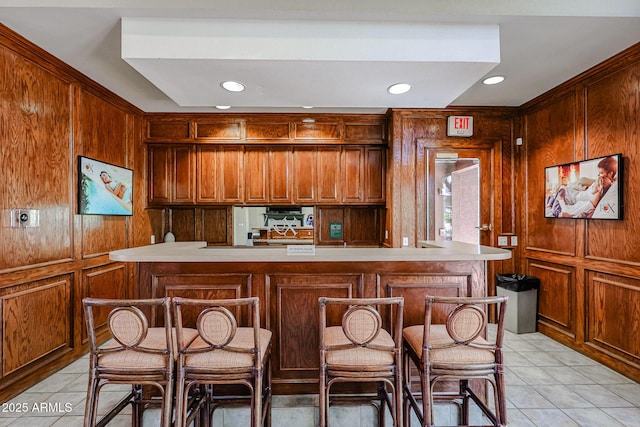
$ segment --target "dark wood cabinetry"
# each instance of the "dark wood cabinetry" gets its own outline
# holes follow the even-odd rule
[[[314,147],[294,147],[293,152],[293,172],[292,176],[293,188],[293,202],[297,204],[315,204],[316,200],[317,178],[317,156],[318,150]]]
[[[485,295],[485,261],[397,261],[315,262],[311,263],[285,262],[249,262],[240,260],[235,262],[142,263],[138,265],[138,293],[142,298],[184,296],[196,298],[233,298],[258,295],[261,302],[262,325],[273,333],[272,359],[274,394],[317,393],[318,363],[318,297],[374,297],[403,296],[405,300],[404,313],[406,326],[421,324],[424,316],[424,295],[475,296]]]
[[[296,204],[318,205],[355,204],[383,204],[385,200],[385,148],[380,146],[355,145],[351,146],[281,146],[263,145],[257,146],[202,144],[193,145],[159,144],[148,144],[149,157],[149,205],[189,204],[266,204],[279,205]]]
[[[273,204],[288,204],[292,203],[292,186],[293,174],[291,173],[293,165],[291,148],[287,147],[274,147],[269,150],[268,182],[269,188],[269,201]]]
[[[317,182],[317,202],[320,204],[337,204],[341,202],[342,193],[341,176],[341,147],[330,146],[328,147],[319,147],[317,153],[317,169],[318,173]]]
[[[195,184],[194,175],[195,171],[194,148],[190,145],[171,145],[155,144],[149,146],[149,174],[148,178],[149,190],[149,204],[162,204],[171,203],[175,204],[188,203],[193,203],[195,198]]]

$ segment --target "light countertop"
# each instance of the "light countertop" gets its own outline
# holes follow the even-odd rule
[[[502,260],[511,258],[511,251],[499,248],[447,241],[419,241],[419,248],[404,248],[338,247],[316,246],[314,255],[287,255],[286,246],[267,247],[259,246],[237,248],[233,247],[207,247],[206,242],[171,242],[114,251],[110,252],[110,259],[115,261],[130,262],[295,262],[356,262],[369,261],[373,262],[398,261],[451,261]]]

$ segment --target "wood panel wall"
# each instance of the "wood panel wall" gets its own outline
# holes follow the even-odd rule
[[[143,117],[141,112],[0,24],[0,183],[0,207],[2,214],[0,233],[0,334],[3,338],[0,348],[0,401],[4,401],[86,352],[86,336],[81,310],[81,298],[88,295],[110,297],[132,296],[133,271],[124,264],[109,262],[108,251],[141,244],[150,222],[143,212],[143,203],[134,202],[134,217],[81,216],[77,214],[77,156],[81,155],[134,169],[134,194],[146,200],[144,148],[141,143],[143,131]],[[10,211],[16,208],[38,209],[40,224],[38,228],[10,228]]]
[[[525,105],[522,112],[524,145],[517,150],[520,167],[516,172],[518,188],[522,190],[522,202],[519,206],[519,219],[524,229],[521,263],[522,270],[541,278],[539,301],[539,330],[633,378],[640,382],[640,350],[636,339],[640,334],[640,257],[637,249],[640,245],[640,201],[634,191],[640,184],[640,53],[640,43],[629,49],[545,94]],[[624,193],[624,220],[544,219],[544,167],[553,165],[603,156],[622,152],[624,170],[622,186]]]
[[[519,128],[519,119],[516,108],[451,108],[440,110],[391,110],[389,116],[389,146],[387,158],[387,188],[385,230],[385,246],[402,247],[402,237],[408,237],[410,246],[415,246],[417,241],[425,238],[426,228],[425,216],[427,191],[427,169],[424,161],[426,148],[485,149],[489,151],[494,176],[490,177],[493,190],[488,202],[493,229],[490,233],[490,243],[496,247],[498,235],[509,235],[523,236],[523,230],[516,227],[516,216],[514,172],[516,168],[515,130]],[[447,137],[447,117],[453,115],[468,115],[474,118],[473,136],[468,138]],[[494,272],[514,272],[519,261],[518,251],[514,251],[512,259],[490,263],[488,276],[490,293],[493,293]]]

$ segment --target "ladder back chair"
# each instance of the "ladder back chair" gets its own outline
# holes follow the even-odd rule
[[[425,300],[425,310],[424,325],[411,326],[404,329],[405,399],[404,407],[405,419],[409,419],[409,408],[413,409],[422,426],[430,426],[434,425],[433,414],[433,403],[435,399],[449,399],[461,403],[460,420],[461,425],[469,425],[469,399],[474,401],[494,426],[507,426],[505,389],[503,373],[503,339],[507,297],[447,297],[427,296]],[[491,384],[493,392],[494,412],[489,406],[471,386],[469,380],[481,379],[483,384]],[[486,338],[487,314],[490,306],[497,306],[497,332],[494,340]],[[418,399],[411,389],[410,360],[416,366],[420,376],[422,407],[418,404]],[[440,381],[456,381],[459,387],[455,392],[441,391],[435,392],[435,384]],[[436,306],[447,314],[446,324],[432,324]]]
[[[83,305],[90,347],[90,366],[84,423],[84,427],[102,426],[106,424],[129,404],[132,404],[132,425],[137,426],[141,425],[142,413],[146,405],[157,403],[158,398],[144,397],[142,385],[152,386],[160,392],[162,409],[161,426],[168,427],[172,425],[174,354],[173,350],[170,302],[169,298],[130,300],[84,298]],[[132,390],[125,398],[96,424],[99,396],[101,389],[105,384],[132,384]],[[146,313],[160,311],[164,314],[164,327],[150,327]],[[99,347],[97,340],[105,323],[114,340]]]
[[[240,385],[248,388],[251,413],[251,427],[270,426],[271,420],[271,372],[270,361],[272,332],[260,327],[259,299],[255,297],[247,298],[210,300],[173,297],[173,303],[175,311],[178,359],[176,381],[176,427],[189,425],[197,416],[204,426],[210,425],[212,414],[217,407],[225,403],[235,403],[239,401],[248,401],[246,397],[217,392],[217,386],[230,385]],[[185,321],[194,311],[198,313],[196,323],[197,335],[189,339],[184,337]],[[189,396],[198,393],[198,388],[205,389],[196,405],[189,405]],[[246,318],[246,325],[240,326],[239,322],[243,323],[242,318]]]
[[[367,382],[376,384],[377,392],[374,398],[380,401],[378,422],[380,426],[384,426],[385,416],[384,406],[388,406],[395,425],[402,427],[402,382],[401,378],[402,370],[402,333],[404,301],[402,297],[361,299],[353,298],[336,298],[320,297],[319,302],[320,327],[319,331],[320,355],[319,392],[319,426],[326,427],[329,423],[329,412],[331,387],[338,382]],[[385,325],[380,314],[382,307],[387,312],[389,321]],[[341,324],[337,324],[336,315],[342,313]],[[392,397],[388,394],[389,387]]]

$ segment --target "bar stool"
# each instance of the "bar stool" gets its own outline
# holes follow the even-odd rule
[[[460,425],[469,425],[469,399],[473,400],[495,426],[507,426],[505,387],[503,375],[503,355],[502,351],[507,297],[481,297],[477,298],[428,296],[425,300],[425,313],[424,324],[405,328],[403,332],[404,341],[405,367],[404,407],[405,419],[409,417],[409,406],[413,409],[422,426],[433,426],[433,403],[435,399],[447,399],[462,402]],[[495,411],[491,410],[472,388],[468,382],[474,379],[481,379],[491,384],[493,390]],[[489,341],[482,336],[486,333],[487,319],[487,310],[490,305],[498,305],[497,333],[494,340]],[[417,399],[411,389],[410,370],[410,360],[417,368],[420,376],[422,408],[418,404]],[[457,381],[459,388],[456,392],[433,392],[437,381]],[[447,315],[445,324],[432,324],[436,304]]]
[[[198,415],[205,426],[209,425],[213,412],[219,405],[248,399],[216,393],[215,386],[239,384],[246,387],[250,392],[249,400],[251,408],[251,427],[258,427],[263,425],[270,426],[271,420],[271,373],[270,364],[271,342],[271,332],[260,327],[259,301],[258,297],[215,300],[193,299],[175,297],[172,302],[175,310],[178,359],[176,381],[176,408],[175,427],[188,426]],[[198,334],[191,338],[185,337],[185,319],[195,317],[194,312],[197,316],[196,327]],[[200,387],[204,387],[204,394],[195,405],[189,405],[189,398]],[[238,326],[238,318],[242,323],[248,326]]]
[[[90,363],[88,387],[84,423],[84,427],[93,427],[96,423],[99,395],[103,386],[107,384],[132,384],[132,391],[96,425],[102,426],[106,424],[129,404],[133,404],[132,423],[135,427],[141,425],[142,411],[145,405],[154,403],[158,399],[143,398],[142,385],[151,385],[160,392],[162,411],[161,425],[167,427],[171,425],[172,417],[172,398],[174,361],[170,307],[170,298],[135,300],[121,300],[84,298],[83,304],[90,348]],[[160,310],[164,316],[164,327],[149,327],[146,312]],[[104,327],[105,322],[115,342],[99,347],[97,343],[98,328]]]
[[[378,386],[375,398],[380,401],[378,425],[384,426],[384,405],[389,407],[395,426],[402,427],[403,422],[400,410],[402,402],[401,362],[403,313],[404,301],[402,297],[361,299],[349,298],[332,298],[320,297],[319,301],[320,317],[320,360],[319,395],[320,427],[328,426],[331,387],[338,382],[373,382]],[[384,329],[381,315],[376,307],[381,306],[389,311],[389,321],[386,327],[391,333]],[[391,389],[393,399],[388,395],[387,386]],[[342,313],[340,327],[338,322]]]

